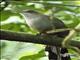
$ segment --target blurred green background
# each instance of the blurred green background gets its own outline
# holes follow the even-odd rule
[[[8,1],[6,0],[0,3],[1,8],[0,6],[0,27],[1,27],[0,29],[8,30],[18,32],[22,32],[32,34],[36,34],[36,31],[34,31],[30,30],[30,29],[25,22],[25,19],[21,16],[20,12],[22,12],[24,10],[30,9],[38,11],[42,13],[43,14],[49,15],[49,16],[53,15],[58,18],[62,20],[68,27],[73,28],[78,24],[80,23],[80,1],[58,1],[42,0],[28,0],[30,1],[24,0],[19,0],[21,1],[14,0],[10,0]],[[38,44],[29,43],[17,42],[14,41],[14,42],[2,40],[1,42],[0,40],[1,45],[0,43],[0,49],[1,53],[0,51],[1,57],[0,55],[1,60],[48,60],[48,58],[46,54],[45,53],[44,49],[44,45]],[[80,60],[80,56],[75,52],[73,50],[69,49],[69,52],[71,56],[72,60]],[[72,38],[75,40],[76,40],[80,41],[80,33],[77,34],[77,35]]]

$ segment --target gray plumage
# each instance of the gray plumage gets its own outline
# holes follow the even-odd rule
[[[55,28],[53,24],[52,25],[52,21],[49,16],[44,15],[39,13],[35,11],[30,10],[28,11],[23,11],[22,14],[26,21],[26,22],[31,29],[34,30],[35,30],[41,33],[41,32],[45,32],[49,30],[51,30]]]
[[[25,19],[28,26],[33,30],[35,30],[41,33],[43,33],[53,29],[56,30],[54,29],[67,28],[63,22],[58,19],[54,17],[51,19],[49,16],[41,14],[41,13],[31,10],[27,10],[29,11],[24,11],[23,10],[22,15]],[[49,60],[57,60],[59,56],[60,58],[60,55],[58,53],[59,50],[60,52],[60,48],[59,48],[55,46],[47,46],[45,50],[49,52],[49,56],[48,54]],[[67,34],[68,36],[69,31],[64,31],[62,32],[54,33],[56,35],[59,37],[60,37],[64,38]],[[61,48],[61,51],[60,53],[63,54],[68,53],[68,50],[65,48]],[[70,57],[71,56],[67,56],[65,57],[61,56],[61,60],[71,60]],[[56,49],[56,53],[55,50],[54,49]],[[59,60],[60,60],[60,59],[59,58]],[[52,33],[52,34],[53,34],[53,33]]]

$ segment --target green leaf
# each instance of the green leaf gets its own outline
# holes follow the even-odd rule
[[[19,59],[20,60],[27,60],[25,59],[30,60],[36,60],[40,59],[40,58],[45,56],[44,50],[42,50],[36,54],[28,56],[24,56]]]

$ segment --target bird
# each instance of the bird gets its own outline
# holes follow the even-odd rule
[[[21,12],[21,14],[25,20],[26,24],[30,27],[31,30],[34,30],[40,33],[41,34],[46,34],[46,32],[54,29],[55,30],[56,29],[67,28],[63,22],[59,19],[55,17],[51,18],[48,16],[41,13],[37,11],[31,10],[25,10]],[[64,47],[58,48],[55,46],[46,46],[45,50],[48,51],[49,54],[48,55],[49,60],[59,60],[58,57],[60,56],[60,59],[63,60],[71,60],[70,55],[69,56],[67,48]],[[70,31],[61,31],[63,32],[51,33],[53,34],[59,36],[57,37],[62,37],[63,38],[67,36],[69,32]],[[57,53],[58,49],[60,51],[60,55],[58,56],[58,51]]]

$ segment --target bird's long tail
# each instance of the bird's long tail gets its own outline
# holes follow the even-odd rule
[[[61,48],[60,54],[61,56],[61,60],[71,60],[70,56],[68,52],[67,48]]]
[[[71,60],[69,53],[68,55],[68,50],[66,48],[62,48],[53,46],[48,46],[44,49],[47,51],[48,51],[48,56],[49,60]]]

